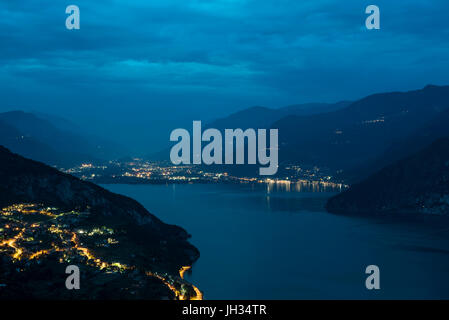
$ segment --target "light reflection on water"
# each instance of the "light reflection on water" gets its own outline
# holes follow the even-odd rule
[[[269,180],[265,182],[266,186],[266,192],[269,194],[275,192],[341,192],[347,188],[347,186],[340,184],[330,182],[320,181],[315,181],[301,180],[297,181],[281,180]]]

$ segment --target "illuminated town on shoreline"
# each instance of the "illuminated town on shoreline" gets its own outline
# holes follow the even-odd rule
[[[282,169],[283,175],[278,177],[260,176],[247,177],[226,172],[221,172],[209,170],[205,166],[187,165],[174,165],[167,161],[150,161],[138,158],[134,158],[126,161],[110,161],[107,163],[99,165],[92,163],[84,163],[78,166],[67,169],[61,169],[65,172],[78,177],[84,180],[102,184],[112,184],[116,183],[131,184],[171,184],[214,183],[257,184],[266,186],[268,193],[274,188],[289,192],[299,192],[303,191],[320,192],[339,192],[347,188],[348,186],[336,180],[330,175],[329,170],[316,167],[308,168],[304,168],[297,165],[286,166]]]

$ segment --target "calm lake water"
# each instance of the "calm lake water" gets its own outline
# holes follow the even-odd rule
[[[182,226],[192,235],[191,242],[200,250],[201,256],[186,279],[203,291],[205,299],[370,299],[449,298],[449,242],[447,237],[449,225],[434,224],[396,220],[357,218],[327,214],[322,207],[331,193],[293,192],[280,188],[244,185],[106,185],[106,189],[134,198],[165,222]],[[380,290],[369,291],[365,287],[365,267],[373,264],[380,267]]]

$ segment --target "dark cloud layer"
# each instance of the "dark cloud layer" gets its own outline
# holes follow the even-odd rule
[[[419,88],[428,83],[449,84],[449,24],[447,18],[449,2],[444,0],[373,1],[381,8],[381,31],[369,31],[364,28],[365,7],[372,2],[349,0],[214,0],[134,0],[72,0],[81,10],[81,30],[69,31],[65,29],[67,1],[43,0],[39,1],[21,0],[0,2],[0,92],[2,99],[0,110],[21,108],[60,114],[91,125],[124,141],[132,140],[136,145],[146,142],[145,149],[158,148],[171,128],[184,124],[193,118],[206,120],[251,105],[279,106],[310,101],[332,101],[357,98],[373,92]]]

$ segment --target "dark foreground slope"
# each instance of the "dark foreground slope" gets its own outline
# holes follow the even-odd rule
[[[0,146],[0,285],[0,298],[70,298],[93,299],[118,298],[138,298],[187,297],[196,295],[194,289],[179,277],[179,268],[192,264],[199,256],[198,250],[187,242],[189,235],[180,227],[165,224],[132,199],[112,193],[96,185],[83,181],[40,163],[26,159]],[[83,277],[91,280],[82,282],[82,290],[70,292],[64,287],[65,267],[70,264],[78,265],[82,270]]]
[[[360,183],[354,185],[346,191],[330,199],[326,207],[329,212],[355,214],[435,214],[449,216],[449,138],[443,138],[436,141],[426,148],[415,154],[386,167]]]

